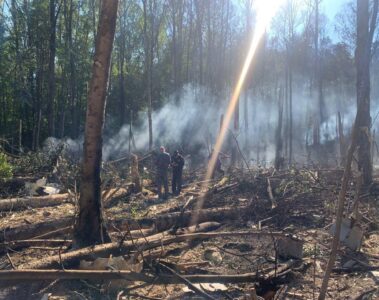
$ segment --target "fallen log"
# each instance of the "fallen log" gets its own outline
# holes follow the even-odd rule
[[[188,240],[197,236],[193,237],[189,234],[185,234],[176,236],[167,236],[161,233],[155,235],[130,241],[119,242],[115,242],[99,245],[83,248],[69,252],[44,258],[36,261],[32,261],[19,266],[19,269],[37,269],[53,267],[58,267],[64,264],[78,263],[81,259],[90,260],[97,257],[109,257],[109,255],[118,256],[123,255],[134,249],[141,251],[151,249],[176,242]],[[221,224],[214,222],[202,223],[198,226],[192,226],[187,228],[182,232],[199,232],[212,230],[218,228]]]
[[[57,194],[44,196],[32,197],[18,198],[0,199],[0,211],[10,211],[23,210],[29,208],[29,207],[34,208],[53,206],[56,206],[65,203],[72,203],[74,202],[68,193],[63,194]]]
[[[24,225],[13,228],[7,229],[7,228],[0,230],[3,232],[0,236],[0,242],[3,242],[15,240],[20,240],[31,239],[29,238],[40,236],[50,232],[55,231],[68,226],[72,225],[74,221],[74,217],[66,217],[61,219],[55,220],[46,221],[38,223]]]
[[[0,252],[4,250],[9,249],[15,250],[26,247],[41,247],[46,246],[55,247],[64,246],[68,246],[72,244],[72,240],[55,240],[39,239],[35,239],[33,240],[20,240],[0,243]]]
[[[84,279],[101,280],[124,279],[130,281],[138,281],[157,284],[172,284],[183,283],[178,277],[163,274],[159,274],[159,277],[128,271],[108,270],[51,270],[45,269],[41,270],[27,269],[21,270],[0,270],[0,281],[11,281],[16,280],[31,281],[65,279]],[[270,281],[283,274],[293,266],[294,261],[290,261],[278,267],[275,276],[275,270],[270,269],[262,270],[257,276],[257,273],[250,273],[225,275],[215,274],[206,274],[180,275],[193,283],[231,283],[258,282]]]
[[[220,222],[225,222],[225,220],[237,220],[245,217],[249,212],[249,206],[242,206],[238,207],[225,207],[217,208],[186,211],[182,211],[166,214],[159,215],[155,217],[135,219],[129,219],[113,220],[114,225],[121,230],[126,230],[128,227],[134,229],[133,224],[144,227],[150,227],[154,226],[157,232],[163,231],[174,226],[179,222],[181,226],[185,226],[192,225],[191,220],[196,216],[199,223],[211,221]]]
[[[249,206],[241,206],[239,207],[225,207],[199,210],[180,212],[165,214],[150,218],[130,219],[123,218],[112,220],[108,220],[108,223],[114,226],[108,226],[111,232],[116,230],[116,227],[118,231],[133,230],[138,230],[142,227],[148,227],[147,232],[151,234],[154,230],[150,229],[155,227],[154,232],[162,232],[172,227],[179,222],[181,227],[190,225],[193,216],[197,215],[200,223],[210,221],[223,222],[226,220],[237,220],[249,215]],[[67,217],[57,220],[53,220],[6,229],[1,230],[3,234],[0,237],[0,242],[15,240],[23,240],[35,238],[46,238],[55,234],[64,233],[68,233],[72,230],[70,226],[74,223],[74,217]]]
[[[224,232],[206,233],[200,231],[207,231],[212,230],[220,226],[220,223],[210,222],[186,228],[183,232],[187,232],[185,234],[177,235],[166,235],[158,234],[144,238],[137,239],[133,241],[125,241],[121,244],[116,242],[88,247],[65,253],[26,263],[19,266],[19,269],[39,269],[59,266],[63,263],[69,264],[74,264],[83,259],[88,260],[98,257],[109,257],[109,255],[117,256],[124,255],[133,250],[143,251],[167,245],[169,244],[198,239],[198,240],[218,237],[253,236],[260,236],[264,235],[269,236],[284,236],[284,233],[272,232],[263,232],[259,231],[251,232]]]
[[[377,266],[360,266],[348,268],[340,267],[342,268],[334,268],[331,270],[335,273],[349,273],[362,272],[375,271],[379,270],[379,265]]]
[[[204,298],[207,299],[211,300],[215,300],[216,299],[204,291],[200,288],[196,286],[189,280],[176,272],[169,267],[163,264],[160,264],[160,267],[166,269],[164,270],[168,270],[174,277],[175,278],[185,285],[197,294],[198,294]]]
[[[28,270],[15,270],[15,272],[0,270],[0,281],[11,281],[15,280],[30,281],[49,280],[53,280],[60,279],[58,280],[69,279],[83,279],[96,280],[103,279],[101,280],[123,279],[133,281],[141,281],[150,283],[154,283],[154,277],[148,276],[138,273],[127,271],[122,271],[90,270]]]
[[[66,226],[68,227],[63,227],[56,230],[51,231],[44,233],[41,234],[37,236],[33,236],[32,239],[45,239],[58,236],[61,235],[71,233],[73,229],[73,226]]]
[[[157,284],[173,284],[182,283],[179,279],[171,276],[161,275],[158,278],[128,271],[84,270],[41,270],[25,269],[23,270],[0,270],[0,281],[7,281],[18,280],[29,281],[74,279],[102,280],[123,279],[130,281],[139,281]],[[183,277],[195,283],[232,283],[253,282],[257,281],[258,277],[255,273],[246,273],[248,274],[228,275],[183,275]]]

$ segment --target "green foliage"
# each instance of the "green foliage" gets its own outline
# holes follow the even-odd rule
[[[304,246],[303,255],[305,257],[312,257],[316,256],[316,257],[321,255],[321,249],[318,247],[312,244],[307,244]]]
[[[132,206],[131,206],[130,210],[130,214],[132,218],[137,218],[138,216],[138,207],[134,205]]]
[[[12,167],[8,162],[5,154],[0,152],[0,179],[8,179],[12,177],[13,173]]]
[[[105,128],[111,135],[132,120],[136,128],[140,112],[146,112],[148,104],[146,89],[147,68],[146,53],[151,51],[152,61],[151,67],[153,110],[159,110],[171,95],[187,85],[200,85],[216,95],[221,94],[220,103],[209,103],[216,106],[225,100],[223,93],[234,84],[250,42],[255,20],[254,11],[249,11],[250,1],[226,1],[222,0],[204,1],[144,1],[148,10],[144,13],[143,0],[120,1],[113,51]],[[6,13],[0,14],[0,98],[2,103],[0,113],[0,135],[17,142],[19,125],[22,119],[22,145],[24,149],[36,150],[48,136],[48,119],[52,102],[55,126],[55,136],[76,138],[83,133],[88,85],[91,75],[100,1],[60,1],[56,0],[56,31],[54,76],[55,80],[55,96],[51,100],[49,94],[49,65],[51,25],[49,21],[49,0],[7,1]],[[295,5],[291,14],[284,9],[273,22],[270,32],[258,50],[254,66],[254,76],[248,75],[245,87],[255,98],[275,102],[278,88],[284,86],[288,60],[292,63],[291,68],[296,82],[294,100],[297,106],[307,106],[314,100],[297,96],[308,92],[310,84],[312,94],[316,86],[314,82],[314,40],[313,7],[306,5]],[[337,25],[338,32],[349,33],[339,44],[328,38],[324,20],[319,24],[322,35],[319,46],[322,75],[328,111],[342,111],[355,103],[349,95],[355,92],[355,76],[353,52],[351,48],[354,29],[354,10],[349,9]],[[372,73],[378,73],[379,61],[377,54],[372,61]],[[379,85],[372,85],[373,99],[379,94]]]

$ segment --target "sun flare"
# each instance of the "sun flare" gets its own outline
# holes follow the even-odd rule
[[[220,131],[216,141],[212,155],[209,162],[205,177],[203,191],[207,187],[207,183],[212,176],[215,167],[216,161],[222,146],[224,140],[235,109],[238,102],[241,91],[251,64],[255,55],[256,51],[261,40],[276,13],[285,0],[257,0],[253,2],[252,8],[256,13],[256,19],[253,37],[239,77],[230,99]],[[197,209],[201,209],[204,202],[204,197],[201,197],[197,203]],[[199,216],[195,215],[192,221],[196,224]]]

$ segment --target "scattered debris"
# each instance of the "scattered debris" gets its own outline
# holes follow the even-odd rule
[[[108,230],[114,242],[81,249],[72,249],[72,234],[76,202],[78,198],[76,185],[69,178],[54,181],[51,177],[35,175],[36,180],[23,180],[29,188],[9,193],[0,202],[1,218],[0,255],[0,292],[13,284],[18,291],[17,280],[27,281],[41,279],[59,280],[39,297],[68,297],[63,291],[72,290],[88,298],[105,293],[114,295],[125,289],[118,299],[127,299],[127,288],[134,290],[135,297],[159,299],[170,293],[179,297],[221,299],[310,299],[317,294],[330,250],[330,242],[334,229],[332,222],[335,196],[341,176],[340,170],[289,170],[280,172],[267,169],[252,169],[245,173],[237,169],[220,179],[207,182],[208,189],[204,191],[203,173],[185,170],[182,195],[170,197],[167,201],[158,201],[149,168],[151,156],[143,160],[125,159],[121,162],[104,165],[103,201]],[[342,243],[333,281],[340,278],[344,285],[330,284],[328,293],[338,300],[353,295],[375,295],[379,293],[369,287],[378,283],[378,252],[379,248],[377,207],[365,205],[371,197],[360,198],[359,204],[354,205],[356,188],[353,184],[347,192],[347,210],[351,207],[359,211],[360,220],[344,218],[341,234]],[[50,195],[27,196],[41,188]],[[199,198],[205,198],[203,208],[196,210]],[[199,225],[191,226],[194,215],[199,220]],[[128,164],[131,173],[126,172],[124,163]],[[66,170],[72,167],[62,163]],[[349,277],[343,277],[349,271]]]

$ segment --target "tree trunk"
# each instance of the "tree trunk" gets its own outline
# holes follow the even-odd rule
[[[355,63],[356,63],[357,77],[356,87],[357,93],[357,105],[360,109],[359,111],[360,115],[357,119],[358,123],[357,125],[359,129],[358,132],[358,167],[363,176],[363,182],[366,186],[372,182],[371,142],[370,137],[371,118],[370,113],[370,66],[371,48],[369,26],[370,17],[369,10],[369,0],[357,0],[357,41]]]
[[[335,262],[336,256],[340,241],[340,236],[344,207],[347,188],[350,179],[351,173],[351,166],[353,158],[354,153],[357,146],[357,136],[359,132],[359,128],[357,125],[359,122],[359,117],[362,115],[360,111],[362,107],[358,107],[358,111],[356,117],[356,119],[353,126],[351,138],[351,142],[350,146],[348,150],[344,172],[342,180],[341,187],[338,197],[335,227],[335,231],[331,246],[331,251],[330,255],[322,283],[318,300],[324,300],[326,295],[329,280],[331,272]]]
[[[322,81],[320,69],[319,41],[319,0],[315,0],[315,34],[314,38],[315,52],[315,77],[317,84],[317,100],[316,109],[314,109],[315,115],[314,113],[313,136],[313,145],[320,145],[320,127],[321,123],[322,89]]]
[[[198,52],[198,65],[199,63],[198,76],[199,80],[198,82],[200,86],[204,84],[203,75],[203,68],[204,70],[203,63],[203,32],[202,28],[203,24],[203,10],[204,12],[203,6],[203,2],[200,1],[202,0],[195,0],[196,24],[197,32],[197,38],[198,46],[197,44]]]
[[[54,102],[56,90],[55,79],[55,67],[56,45],[56,19],[57,21],[55,0],[50,0],[49,4],[50,16],[50,29],[49,52],[49,62],[48,73],[49,71],[48,88],[47,110],[48,118],[48,132],[49,136],[55,136],[55,125]]]
[[[75,53],[73,47],[73,35],[72,28],[74,8],[73,0],[69,0],[69,5],[68,14],[66,22],[67,40],[68,45],[69,67],[69,88],[71,116],[71,125],[70,134],[73,138],[77,138],[79,134],[79,110],[77,106],[77,83],[75,61]]]
[[[289,165],[293,164],[292,163],[293,157],[293,78],[292,67],[292,63],[290,60],[289,71],[289,99],[288,97],[289,103],[289,137],[288,135],[289,143]]]
[[[118,47],[119,49],[118,54],[119,74],[118,76],[120,88],[119,106],[120,110],[120,122],[119,124],[121,128],[125,124],[127,119],[126,116],[127,111],[126,110],[126,103],[125,80],[125,69],[126,47],[126,27],[127,25],[125,20],[128,13],[128,8],[126,7],[126,3],[122,3],[122,5],[119,16],[119,23],[120,31],[118,39]]]
[[[153,142],[152,116],[152,61],[153,61],[152,57],[153,53],[152,48],[153,38],[149,34],[148,29],[153,32],[153,25],[154,24],[150,23],[148,28],[148,10],[150,14],[154,14],[151,10],[151,1],[149,2],[150,10],[147,6],[147,0],[143,0],[144,28],[143,27],[144,37],[144,41],[145,63],[145,68],[146,90],[146,94],[148,109],[148,119],[149,141],[149,150],[152,150]]]
[[[101,199],[100,186],[101,182],[100,175],[100,168],[102,157],[102,132],[104,119],[105,103],[111,56],[116,24],[118,0],[109,0],[102,2],[99,24],[97,34],[94,61],[88,96],[86,123],[85,127],[84,158],[83,162],[79,204],[79,213],[75,227],[75,239],[77,242],[89,245],[95,243],[99,243],[109,240],[102,220]]]
[[[77,262],[82,259],[90,259],[95,256],[102,257],[109,257],[109,255],[123,255],[129,253],[133,249],[141,249],[146,250],[164,246],[169,244],[183,241],[192,240],[200,236],[196,233],[213,230],[219,228],[221,224],[214,222],[208,222],[188,227],[183,230],[184,234],[178,235],[169,235],[169,232],[160,233],[151,236],[129,241],[125,241],[120,244],[120,242],[107,243],[107,244],[92,246],[64,253],[60,255],[49,256],[44,259],[35,260],[18,266],[19,269],[35,269],[46,268],[74,262]],[[103,3],[110,3],[106,1],[103,1]]]
[[[283,115],[283,96],[282,91],[281,89],[279,93],[278,110],[278,122],[276,130],[275,138],[276,142],[275,161],[275,168],[276,170],[280,170],[283,166],[283,158],[282,154],[283,142],[282,135]]]
[[[0,201],[0,211],[4,212],[5,211],[10,211],[25,210],[30,208],[43,207],[53,206],[63,204],[69,200],[69,194],[65,193],[66,194],[59,194],[35,197],[15,198],[4,199]]]
[[[340,112],[338,112],[338,133],[339,141],[340,159],[340,165],[343,166],[345,165],[346,155],[346,143],[344,134],[343,129],[343,125]]]

